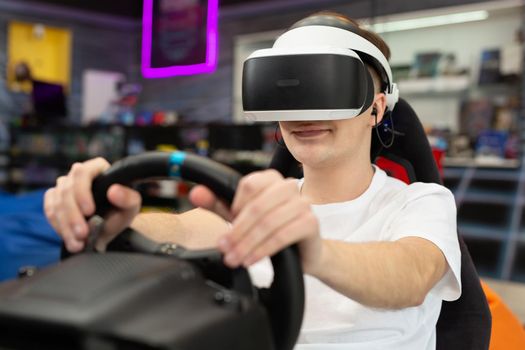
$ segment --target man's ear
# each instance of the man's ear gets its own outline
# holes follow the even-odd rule
[[[386,95],[383,93],[377,93],[374,98],[372,105],[371,120],[370,119],[371,125],[372,126],[374,126],[382,121],[384,115],[387,107],[387,102]]]

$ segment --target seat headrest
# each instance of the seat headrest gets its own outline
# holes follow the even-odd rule
[[[394,130],[403,135],[395,135],[395,139],[391,147],[385,149],[379,140],[376,132],[372,132],[371,157],[372,162],[379,156],[384,156],[388,158],[389,154],[405,159],[413,166],[417,181],[430,183],[431,182],[440,184],[441,180],[439,172],[427,137],[423,127],[415,112],[405,99],[400,98],[391,115]],[[389,139],[383,141],[388,143]],[[389,119],[386,115],[384,118]],[[386,136],[391,138],[391,135]]]

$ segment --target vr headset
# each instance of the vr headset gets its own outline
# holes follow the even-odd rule
[[[293,27],[278,38],[271,49],[257,50],[245,60],[243,69],[242,94],[244,114],[247,119],[255,121],[285,121],[330,120],[346,119],[356,117],[369,108],[373,101],[374,91],[373,81],[366,64],[371,66],[378,72],[381,82],[381,90],[386,94],[388,110],[392,110],[397,102],[399,93],[396,85],[392,80],[392,74],[387,59],[375,45],[355,32],[357,28],[349,26],[342,27],[315,23]]]

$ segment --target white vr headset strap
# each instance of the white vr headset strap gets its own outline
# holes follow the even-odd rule
[[[385,72],[388,79],[386,95],[388,109],[392,111],[399,98],[399,93],[397,84],[393,83],[391,69],[387,59],[379,49],[372,43],[359,35],[347,30],[335,27],[315,25],[301,27],[295,28],[284,33],[276,40],[273,46],[275,48],[298,48],[306,46],[329,46],[339,48],[346,48],[365,53],[376,59],[381,65]]]
[[[392,83],[390,87],[391,92],[385,92],[387,103],[387,107],[389,111],[392,111],[394,108],[399,99],[399,91],[396,83]]]

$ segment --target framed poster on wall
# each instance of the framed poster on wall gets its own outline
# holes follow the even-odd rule
[[[18,82],[15,81],[14,70],[16,65],[22,63],[26,64],[30,70],[33,79],[63,86],[67,90],[69,87],[71,78],[72,32],[70,29],[57,27],[45,26],[41,24],[12,21],[8,25],[8,40],[7,44],[8,64],[8,79],[10,88],[14,90],[19,90]],[[32,87],[28,85],[20,88],[28,93]]]
[[[160,78],[181,75],[188,75],[213,72],[216,68],[218,47],[218,0],[144,0],[142,44],[142,73],[145,78]]]

